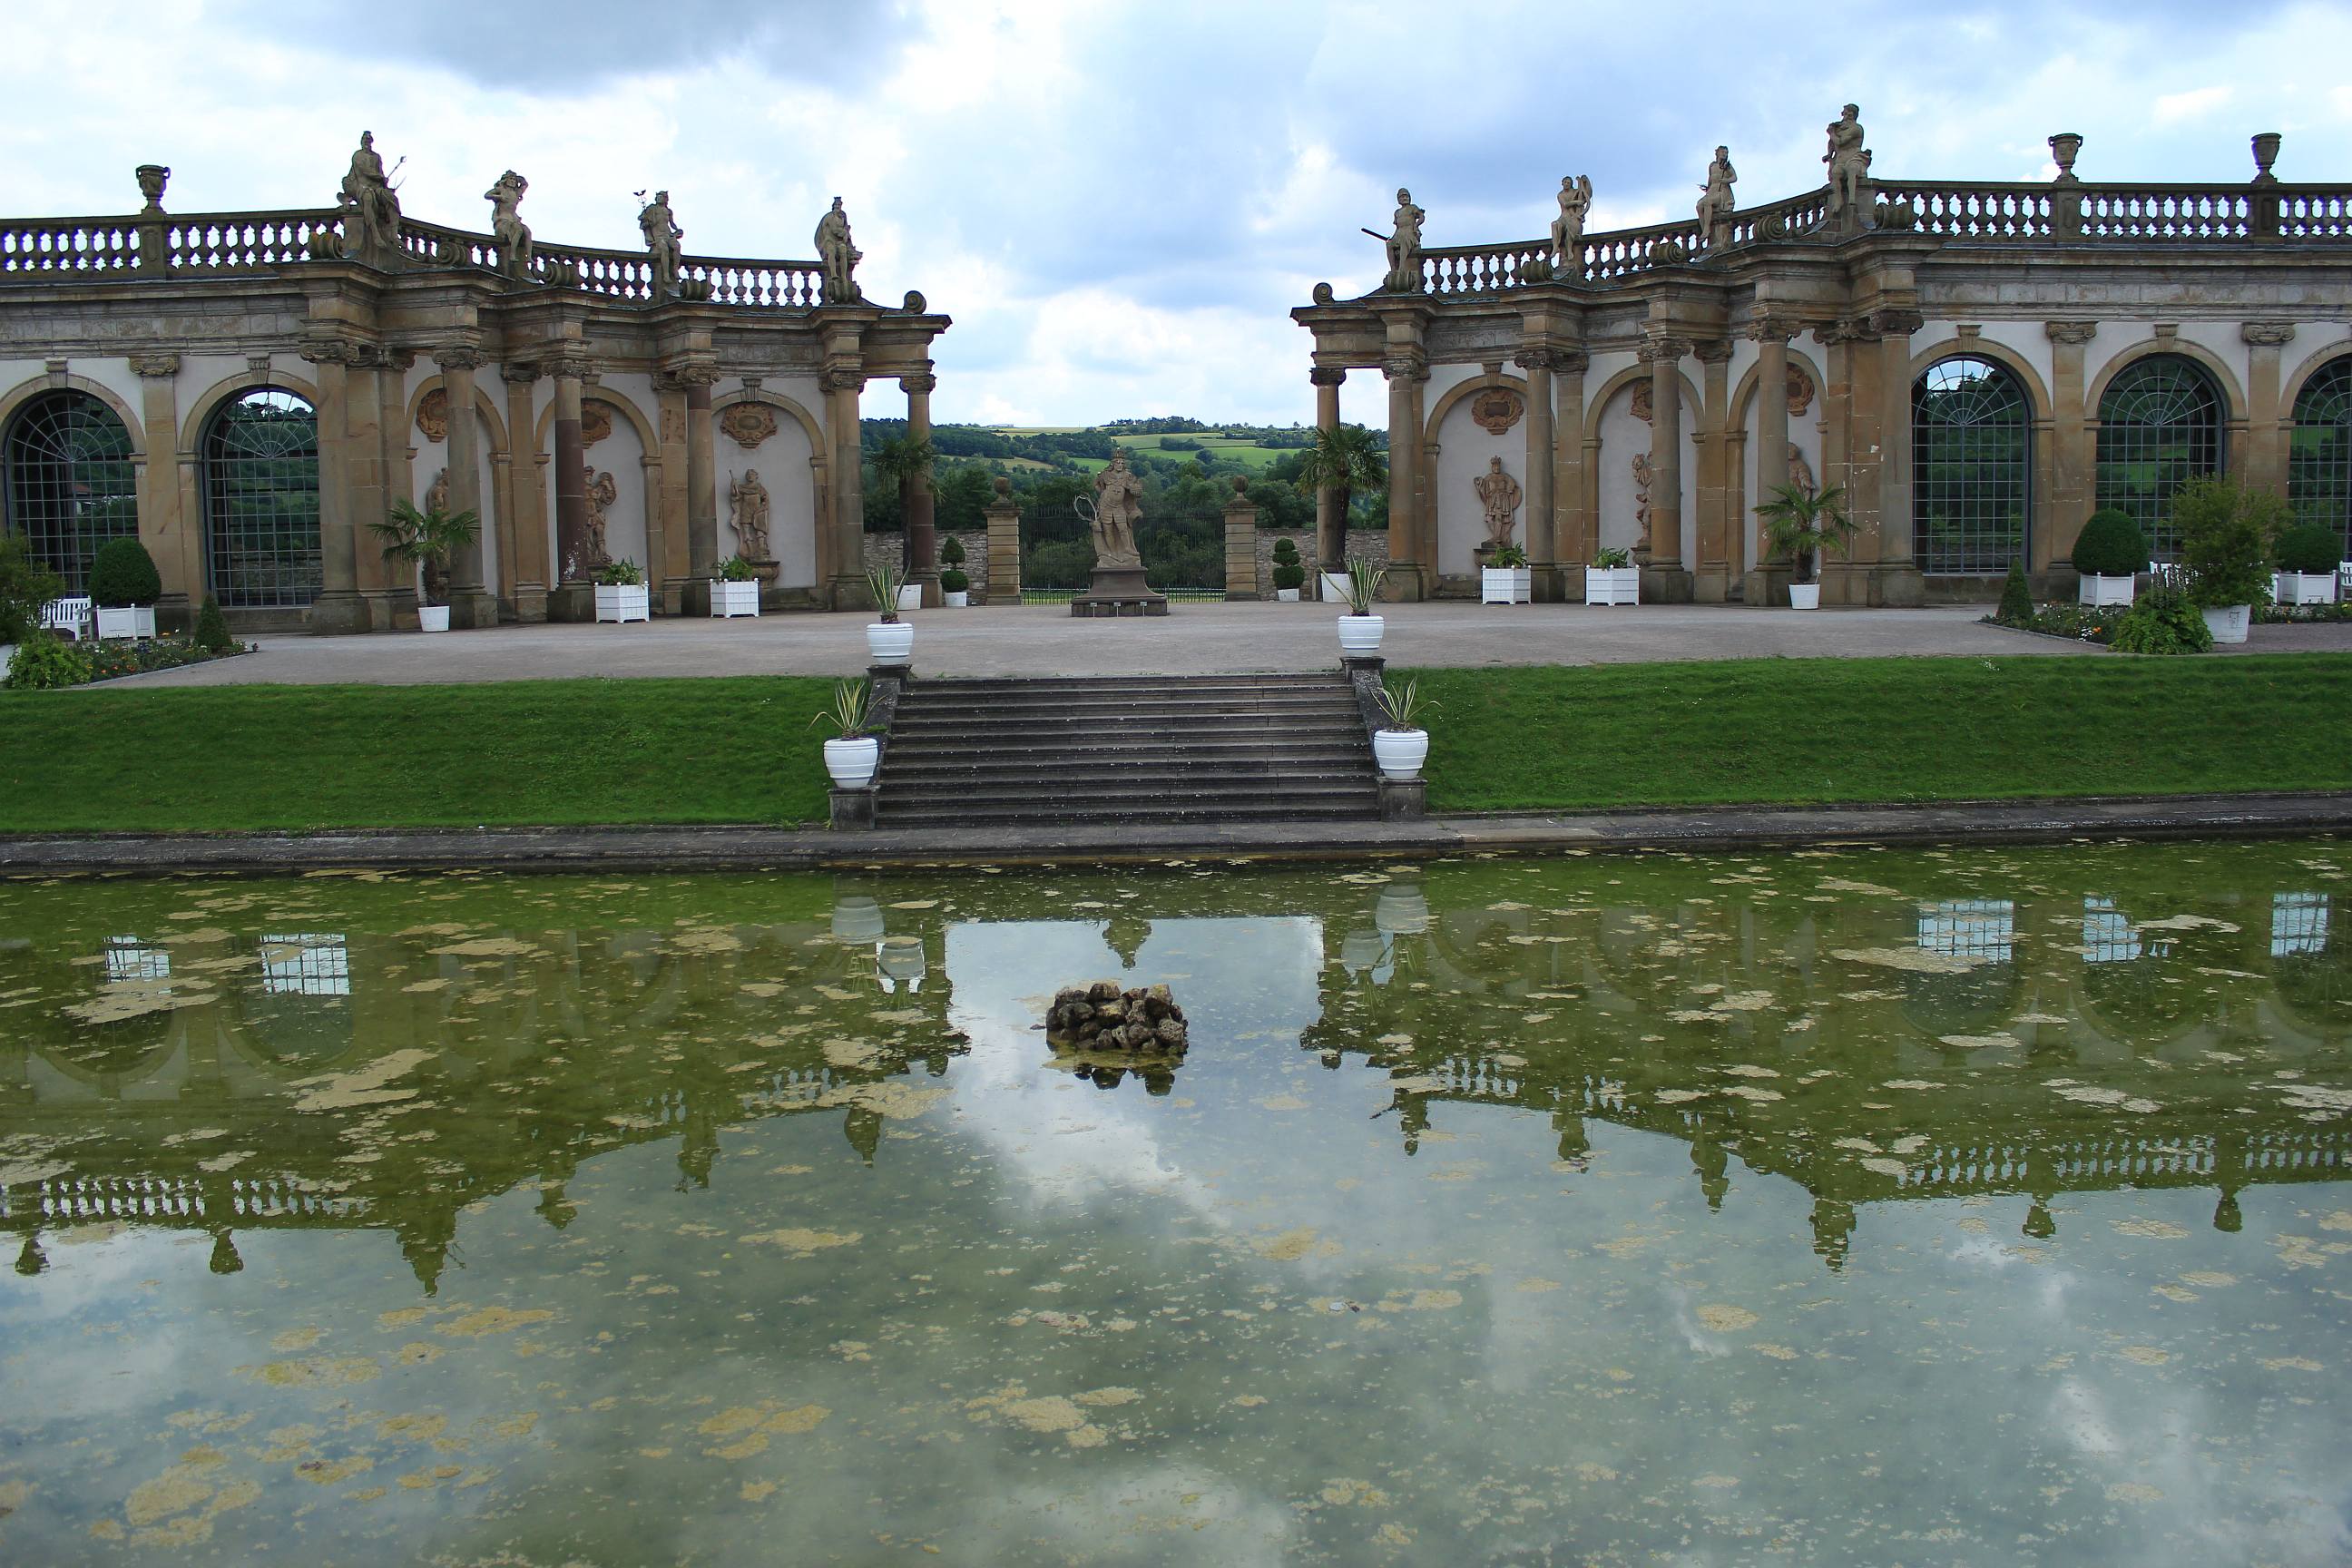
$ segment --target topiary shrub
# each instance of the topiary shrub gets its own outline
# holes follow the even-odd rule
[[[40,608],[64,593],[64,582],[32,559],[21,537],[0,531],[0,643],[16,643],[38,629]]]
[[[1297,590],[1302,587],[1305,577],[1305,567],[1294,556],[1293,560],[1274,565],[1271,580],[1277,590]]]
[[[2215,478],[2189,480],[2177,493],[2172,503],[2172,520],[2180,535],[2180,563],[2189,577],[2189,596],[2197,606],[2219,608],[2252,605],[2269,597],[2269,542],[2290,520],[2284,501],[2276,493]]]
[[[956,566],[949,565],[940,573],[940,584],[943,593],[964,593],[969,591],[970,582],[968,574]]]
[[[204,602],[194,630],[193,640],[198,647],[214,654],[226,654],[236,651],[236,644],[230,635],[222,612],[215,598],[207,595]]]
[[[161,576],[150,553],[135,537],[119,537],[103,544],[94,557],[89,584],[92,603],[100,607],[152,606],[162,595]]]
[[[2116,651],[2151,655],[2201,653],[2211,650],[2211,632],[2188,595],[2161,578],[2137,597],[2110,637],[2107,645]]]
[[[69,643],[50,633],[36,629],[18,646],[6,671],[6,687],[16,689],[50,689],[85,683],[93,677],[89,656],[79,643]]]
[[[2020,626],[2030,625],[2035,616],[2029,585],[2021,558],[2014,557],[1994,619],[2000,623]]]
[[[2145,533],[2132,515],[2116,508],[2095,511],[2082,528],[2072,552],[2072,563],[2080,574],[2115,577],[2133,576],[2147,568],[2150,552]]]
[[[2273,553],[2279,571],[2313,574],[2334,574],[2347,552],[2346,541],[2335,529],[2315,521],[2285,529],[2277,537]]]
[[[965,548],[959,537],[949,533],[941,542],[939,558],[942,565],[949,567],[961,567],[967,559]]]
[[[1295,540],[1286,535],[1277,538],[1273,546],[1271,557],[1273,563],[1278,567],[1298,565],[1302,563]]]

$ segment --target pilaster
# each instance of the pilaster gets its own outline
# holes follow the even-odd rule
[[[1650,367],[1652,394],[1650,511],[1648,531],[1637,548],[1642,597],[1644,603],[1687,603],[1693,598],[1694,578],[1681,559],[1682,481],[1682,407],[1679,361],[1689,346],[1685,341],[1654,328],[1637,356]]]
[[[2074,542],[2093,506],[2096,434],[2085,400],[2084,349],[2098,330],[2095,321],[2046,321],[2044,331],[2053,346],[2051,451],[2047,496],[2041,498],[2044,541],[2034,552],[2043,572],[2059,560],[2070,560]]]
[[[1532,596],[1539,601],[1558,602],[1564,594],[1557,554],[1555,445],[1553,373],[1562,355],[1547,344],[1523,346],[1516,356],[1528,382],[1524,465],[1527,526],[1525,546],[1528,557]]]
[[[1555,376],[1554,501],[1552,557],[1560,569],[1563,596],[1573,602],[1581,596],[1581,567],[1591,561],[1598,548],[1598,522],[1587,499],[1589,485],[1585,437],[1585,379],[1590,355],[1579,350],[1560,352]]]
[[[830,542],[830,554],[820,561],[820,571],[826,578],[830,608],[838,611],[873,607],[863,568],[863,508],[860,395],[866,378],[855,326],[828,330],[820,383],[824,395],[833,482],[834,516],[826,534]]]
[[[1418,517],[1422,445],[1417,391],[1427,378],[1427,360],[1416,345],[1390,353],[1381,363],[1389,392],[1390,549],[1389,572],[1384,589],[1387,597],[1412,602],[1427,597],[1433,584],[1433,563],[1422,551]]]
[[[534,385],[541,372],[536,363],[507,362],[499,369],[506,391],[509,454],[504,510],[512,526],[501,531],[502,562],[511,583],[517,619],[529,624],[548,619],[550,589],[548,510],[543,489],[544,466],[535,440]]]
[[[1702,366],[1701,427],[1695,434],[1697,561],[1694,569],[1693,595],[1696,603],[1727,603],[1736,569],[1728,509],[1730,493],[1728,422],[1728,363],[1733,351],[1730,341],[1718,339],[1695,342],[1692,352]]]
[[[1759,541],[1745,574],[1743,602],[1749,605],[1787,605],[1787,561],[1768,562],[1753,508],[1769,500],[1776,486],[1775,477],[1787,474],[1786,454],[1790,444],[1787,389],[1789,340],[1796,331],[1796,322],[1787,318],[1760,315],[1750,323],[1749,335],[1759,345],[1758,388],[1759,409],[1756,461],[1756,495],[1747,497],[1746,514],[1737,521],[1740,554],[1746,557],[1748,540]]]
[[[435,362],[441,370],[448,411],[446,446],[448,458],[449,506],[452,512],[472,511],[478,521],[488,514],[481,487],[480,427],[474,373],[483,362],[478,349],[466,345],[435,354]],[[498,603],[488,584],[481,531],[473,544],[459,551],[452,566],[450,581],[450,624],[453,629],[495,626],[498,620]]]
[[[2242,321],[2240,334],[2249,352],[2246,414],[2248,435],[2244,477],[2249,484],[2285,497],[2288,489],[2287,458],[2288,426],[2281,403],[2283,349],[2294,339],[2296,328],[2293,321]]]
[[[576,352],[559,352],[545,363],[554,377],[554,402],[551,437],[557,521],[556,584],[550,595],[550,618],[560,621],[593,621],[594,615],[593,574],[599,564],[589,559],[584,448],[582,429],[583,384],[586,377],[595,373],[593,363]]]
[[[148,454],[138,473],[137,506],[140,540],[158,564],[163,593],[157,605],[159,625],[180,625],[203,597],[202,554],[188,525],[173,456],[179,445],[175,382],[182,358],[175,352],[131,354],[129,363],[141,381],[141,417]]]
[[[308,628],[320,633],[355,633],[368,629],[371,614],[357,587],[358,530],[364,525],[354,501],[353,411],[348,368],[360,346],[341,338],[306,340],[300,353],[311,363],[320,398],[315,413],[319,457],[319,513],[321,584],[306,617]]]

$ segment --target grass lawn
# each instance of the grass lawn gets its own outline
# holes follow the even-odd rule
[[[808,725],[834,683],[812,677],[579,680],[423,687],[253,687],[0,692],[0,831],[156,831],[722,822],[782,825],[822,821],[827,809],[820,731]]]
[[[2352,656],[2314,654],[2225,658],[1796,660],[1406,671],[1439,706],[1430,717],[1429,804],[1433,812],[1734,803],[1817,803],[2352,788]]]

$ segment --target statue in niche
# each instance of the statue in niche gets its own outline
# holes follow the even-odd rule
[[[401,214],[396,194],[390,184],[380,155],[374,151],[372,132],[363,132],[341,187],[340,205],[350,209],[359,258],[373,263],[397,251]]]
[[[1516,525],[1516,513],[1522,497],[1521,485],[1504,469],[1501,457],[1491,457],[1488,471],[1474,479],[1474,489],[1481,503],[1489,548],[1495,548],[1509,543]]]
[[[1636,538],[1645,548],[1648,542],[1651,522],[1651,491],[1654,471],[1650,455],[1646,452],[1637,452],[1633,457],[1631,466],[1635,489],[1635,509]]]
[[[1815,474],[1801,447],[1794,441],[1788,443],[1787,457],[1787,483],[1809,493],[1815,489]]]
[[[829,304],[856,303],[860,296],[853,276],[855,265],[862,258],[862,253],[854,247],[849,224],[844,209],[843,198],[837,196],[815,229],[814,239],[823,270],[823,302]]]
[[[583,570],[593,573],[611,563],[607,544],[607,510],[617,501],[617,483],[612,472],[596,470],[593,464],[583,465],[586,514],[583,559]]]
[[[1829,225],[1833,228],[1856,227],[1872,205],[1869,174],[1871,153],[1864,145],[1865,132],[1858,119],[1858,105],[1844,104],[1840,119],[1827,126],[1828,150],[1822,160],[1828,167],[1829,191],[1827,212]]]
[[[739,538],[739,553],[747,560],[765,560],[770,558],[769,538],[770,496],[755,469],[747,469],[740,479],[731,479],[729,493],[732,523]]]
[[[502,250],[505,272],[518,280],[529,280],[532,275],[534,255],[531,230],[519,218],[519,205],[529,186],[526,179],[509,168],[483,196],[493,205],[492,231]]]
[[[1383,287],[1389,292],[1419,292],[1422,288],[1421,264],[1422,229],[1426,212],[1412,202],[1409,189],[1400,187],[1397,193],[1398,205],[1393,216],[1391,234],[1385,240],[1389,270]]]
[[[1141,564],[1133,530],[1139,516],[1142,488],[1139,479],[1129,468],[1127,455],[1122,448],[1097,476],[1093,484],[1092,521],[1097,567],[1111,566],[1138,567]]]
[[[683,230],[677,223],[668,201],[669,192],[661,189],[640,211],[638,220],[651,259],[656,299],[666,297],[677,291],[680,272]]]
[[[424,503],[425,510],[429,513],[446,514],[450,499],[449,472],[447,467],[443,467],[427,489]]]
[[[1738,177],[1728,157],[1727,146],[1719,145],[1716,150],[1696,208],[1697,220],[1703,242],[1711,247],[1717,244],[1717,230],[1727,225],[1734,209],[1732,188]]]
[[[1581,274],[1580,245],[1587,216],[1593,198],[1593,186],[1588,174],[1563,178],[1559,196],[1559,216],[1551,226],[1551,239],[1556,266]]]

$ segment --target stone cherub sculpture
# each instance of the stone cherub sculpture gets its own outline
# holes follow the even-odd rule
[[[741,479],[730,482],[729,493],[732,523],[738,536],[740,554],[749,561],[769,560],[769,541],[770,495],[754,469],[747,469]]]
[[[1843,109],[1840,119],[1827,125],[1828,148],[1822,161],[1828,166],[1829,192],[1827,213],[1832,228],[1857,226],[1871,205],[1869,173],[1872,153],[1864,145],[1865,132],[1858,119],[1858,106],[1848,102]]]
[[[362,259],[376,261],[397,251],[401,214],[397,195],[389,182],[381,156],[374,150],[372,132],[363,132],[341,186],[340,205],[351,210],[357,253]]]
[[[1593,186],[1588,174],[1563,178],[1559,195],[1559,215],[1550,228],[1555,266],[1581,275],[1580,244],[1587,216],[1593,198]]]
[[[660,190],[641,210],[637,219],[651,258],[656,298],[665,297],[676,291],[679,277],[683,231],[675,219],[667,190]]]
[[[1711,247],[1715,244],[1718,229],[1727,224],[1734,209],[1732,188],[1738,177],[1729,159],[1727,146],[1718,145],[1696,209],[1702,242]]]
[[[1482,505],[1488,546],[1496,548],[1510,542],[1522,494],[1520,484],[1504,469],[1501,457],[1492,457],[1488,471],[1473,480],[1475,490]]]
[[[860,297],[852,273],[863,254],[854,247],[842,197],[835,196],[829,211],[820,221],[814,237],[822,268],[824,302],[829,304],[855,303]]]
[[[599,471],[591,464],[583,465],[586,510],[583,568],[591,572],[599,571],[612,563],[607,547],[607,509],[617,501],[617,485],[614,475],[608,471]]]
[[[1425,211],[1412,202],[1409,189],[1400,188],[1397,193],[1398,205],[1393,216],[1393,229],[1385,241],[1389,271],[1383,288],[1390,292],[1419,292],[1422,287],[1421,266],[1422,230]]]
[[[528,180],[510,169],[504,173],[483,197],[493,205],[492,230],[502,250],[506,272],[515,279],[528,281],[531,277],[535,259],[530,228],[519,216],[519,205],[528,188]]]
[[[1135,538],[1135,525],[1140,514],[1141,481],[1129,468],[1126,453],[1120,449],[1093,481],[1092,523],[1097,566],[1141,566]]]

